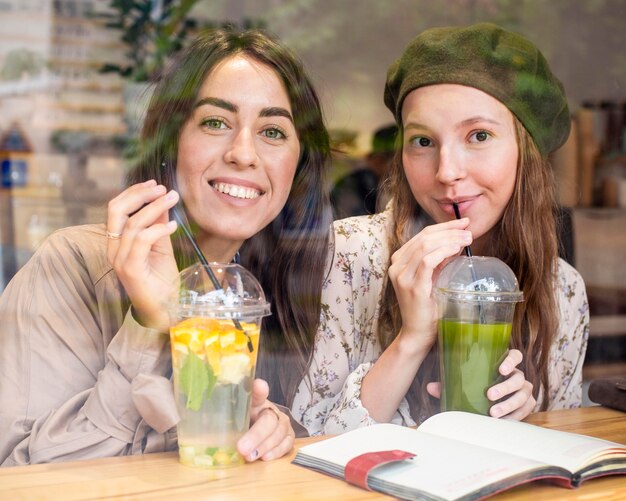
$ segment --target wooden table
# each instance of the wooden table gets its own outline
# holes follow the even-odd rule
[[[185,501],[199,499],[224,500],[333,500],[349,501],[391,498],[354,487],[344,482],[290,463],[295,454],[294,450],[290,455],[272,462],[259,462],[230,469],[213,472],[186,467],[179,464],[176,453],[159,453],[142,456],[121,457],[17,467],[0,469],[0,500],[62,499],[67,500],[102,499],[180,499]],[[626,413],[599,407],[539,413],[528,418],[527,422],[550,428],[585,434],[626,444]],[[537,482],[513,489],[494,497],[500,500],[531,500],[536,501],[557,499],[598,500],[626,500],[626,476],[614,476],[590,480],[574,491]],[[320,438],[297,439],[296,448],[320,439]]]

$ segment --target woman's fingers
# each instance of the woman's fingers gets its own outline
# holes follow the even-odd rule
[[[520,420],[523,419],[531,413],[536,405],[536,401],[532,394],[532,385],[530,382],[526,382],[522,389],[512,395],[507,399],[497,404],[490,409],[490,415],[493,417],[501,418],[503,417]]]
[[[507,419],[520,420],[520,421],[524,419],[534,411],[537,402],[532,395],[525,401],[524,405],[518,408],[512,412],[506,415],[500,416]],[[532,385],[531,388],[532,391]]]
[[[253,382],[252,397],[251,418],[252,426],[237,443],[237,449],[247,461],[253,461],[259,458],[266,460],[274,459],[282,456],[291,450],[293,446],[295,435],[288,416],[276,408],[271,402],[267,401],[269,389],[265,381],[258,379]]]
[[[441,397],[441,383],[439,382],[432,382],[427,384],[426,389],[429,394],[430,395],[435,398],[440,399]]]
[[[444,245],[455,244],[461,246],[465,246],[471,244],[472,240],[472,234],[465,229],[469,223],[469,219],[465,218],[461,220],[454,220],[444,223],[428,226],[421,231],[407,242],[391,256],[391,260],[392,264],[402,265],[416,256],[421,257]]]
[[[139,244],[148,245],[147,250],[153,250],[160,253],[168,249],[169,241],[160,240],[165,236],[169,236],[176,228],[175,223],[169,225],[168,211],[180,200],[177,192],[172,191],[158,198],[144,207],[127,219],[121,237],[113,244],[109,243],[108,256],[114,267],[116,259],[122,263],[126,262],[131,251]],[[157,231],[146,231],[156,227]]]
[[[107,228],[109,231],[121,234],[129,215],[134,213],[144,205],[153,201],[157,198],[165,194],[167,190],[164,185],[157,185],[155,180],[150,180],[143,183],[139,183],[131,186],[111,200],[109,202],[107,209]]]
[[[492,401],[495,401],[500,399],[519,390],[523,385],[525,381],[524,375],[519,369],[514,369],[512,373],[503,381],[489,388],[487,392],[487,398]]]
[[[107,220],[107,258],[121,282],[132,304],[135,318],[144,326],[166,331],[169,323],[167,314],[162,306],[169,296],[178,271],[173,252],[170,236],[176,229],[176,223],[169,220],[169,210],[179,201],[179,194],[174,191],[167,192],[166,187],[151,180],[131,186],[109,202]]]
[[[509,378],[505,381],[489,389],[487,395],[490,400],[497,400],[502,397],[504,399],[490,408],[490,415],[494,417],[502,417],[510,414],[527,407],[534,408],[534,398],[532,394],[532,384],[526,380],[524,375],[520,370],[515,369]],[[532,406],[528,403],[532,399]]]
[[[523,360],[523,355],[519,350],[515,349],[511,349],[502,363],[500,364],[499,369],[500,374],[504,376],[508,376]]]
[[[295,435],[288,416],[280,411],[271,404],[260,413],[259,418],[251,428],[249,433],[254,436],[258,444],[255,449],[257,457],[263,460],[269,460],[278,458],[290,451],[293,446]]]
[[[252,386],[250,418],[251,422],[255,422],[259,414],[262,410],[267,401],[269,394],[269,385],[265,380],[257,378],[253,382]]]

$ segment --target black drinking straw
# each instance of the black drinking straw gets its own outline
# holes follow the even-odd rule
[[[457,220],[462,218],[461,217],[461,216],[459,208],[457,203],[453,201],[453,207],[455,215]],[[467,257],[471,258],[472,256],[471,250],[469,246],[465,246],[464,251]]]
[[[192,247],[197,257],[203,266],[203,268],[207,273],[210,280],[216,290],[221,290],[223,289],[212,270],[206,258],[197,244],[187,225],[183,221],[176,207],[171,208],[172,214],[178,225],[182,230]],[[243,329],[240,323],[237,319],[231,319],[237,329],[243,331]],[[244,332],[248,339],[248,348],[251,353],[253,350],[253,346],[250,338],[247,333]]]
[[[469,245],[464,247],[465,255],[469,258],[470,264],[469,266],[474,284],[475,290],[478,290],[477,278],[475,268],[474,270],[472,255],[471,250]],[[461,214],[457,202],[453,202],[453,207],[456,219],[461,219]],[[484,323],[484,314],[481,305],[478,305],[479,311],[479,315],[482,323]]]

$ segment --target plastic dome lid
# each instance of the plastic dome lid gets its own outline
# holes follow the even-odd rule
[[[215,282],[212,279],[206,265],[196,264],[182,271],[179,275],[178,293],[173,299],[171,306],[184,316],[207,316],[220,319],[252,319],[266,316],[271,314],[270,305],[267,301],[261,286],[253,274],[239,264],[210,263],[208,267],[212,272]]]
[[[499,259],[492,257],[472,256],[474,257],[458,256],[446,265],[440,273],[435,284],[435,294],[450,297],[462,301],[485,301],[518,302],[523,301],[523,294],[520,290],[516,277],[508,265]]]

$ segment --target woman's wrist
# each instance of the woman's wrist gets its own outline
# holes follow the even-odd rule
[[[131,304],[131,314],[136,322],[140,325],[148,329],[153,329],[158,331],[162,333],[169,333],[169,317],[162,317],[159,321],[150,320],[139,314],[136,308]]]
[[[417,363],[418,367],[431,349],[433,344],[433,337],[431,333],[417,332],[408,332],[403,328],[401,328],[392,344],[400,357]]]

